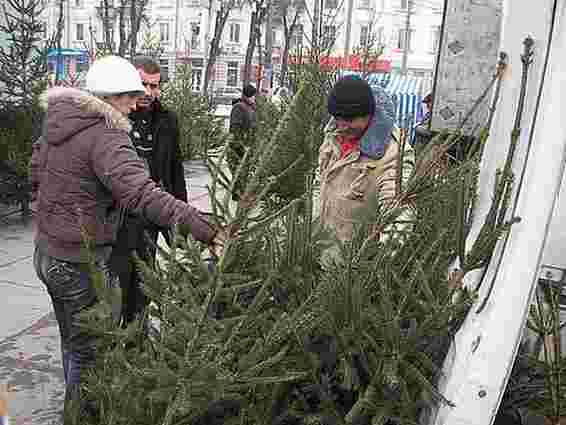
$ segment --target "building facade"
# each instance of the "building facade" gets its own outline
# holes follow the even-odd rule
[[[297,29],[292,39],[292,48],[309,48],[312,42],[314,16],[318,17],[317,28],[323,44],[330,47],[327,60],[331,63],[344,66],[369,39],[385,46],[377,72],[401,72],[404,52],[407,48],[407,74],[431,78],[433,71],[442,17],[441,0],[305,0],[303,11],[299,16]],[[192,64],[194,89],[199,90],[203,82],[209,44],[214,31],[216,13],[222,0],[149,0],[146,14],[149,18],[138,34],[138,48],[142,49],[154,44],[161,48],[160,61],[165,74],[170,77],[174,76],[175,64],[181,62]],[[252,9],[247,1],[243,6],[230,12],[222,37],[221,52],[211,75],[211,89],[224,94],[238,93],[243,77],[243,68],[249,36]],[[103,0],[64,0],[62,10],[64,17],[62,47],[73,49],[95,49],[100,46],[105,37]],[[272,22],[272,42],[273,84],[277,86],[277,77],[284,45],[284,33],[280,18],[275,17]],[[43,0],[46,6],[44,14],[46,38],[55,32],[61,9],[60,0]],[[119,41],[118,4],[122,0],[106,0],[110,6],[109,20],[114,47]],[[262,63],[256,50],[254,64]]]

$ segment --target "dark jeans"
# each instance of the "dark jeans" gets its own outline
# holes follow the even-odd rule
[[[80,389],[81,377],[86,370],[94,366],[95,359],[96,339],[86,330],[79,326],[79,313],[91,307],[97,303],[96,291],[92,281],[91,274],[86,264],[74,263],[53,258],[36,248],[34,254],[34,267],[39,278],[46,286],[51,299],[60,331],[63,368],[66,387],[65,398],[66,408],[70,401],[79,401],[82,407],[83,401],[80,396]],[[103,273],[106,287],[117,287],[117,280],[111,275],[110,270],[105,262],[101,261],[96,263],[97,269]]]
[[[143,276],[134,259],[134,252],[152,268],[154,264],[156,253],[155,245],[158,237],[158,228],[149,225],[140,219],[129,217],[118,233],[117,240],[109,261],[110,267],[113,273],[118,276],[122,292],[122,321],[125,326],[137,318],[142,316],[147,305],[148,301],[142,289]]]

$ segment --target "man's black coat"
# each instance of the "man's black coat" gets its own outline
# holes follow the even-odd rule
[[[120,228],[110,261],[111,268],[119,277],[123,293],[123,314],[126,322],[132,321],[136,314],[142,311],[146,301],[137,283],[140,278],[135,266],[132,255],[135,251],[148,265],[152,265],[155,257],[155,250],[147,238],[156,244],[159,231],[162,232],[167,242],[169,242],[169,229],[159,228],[141,218],[127,214],[123,224]],[[160,184],[162,188],[180,200],[187,202],[187,191],[182,162],[182,156],[179,144],[179,132],[177,118],[173,112],[168,111],[157,103],[151,115],[153,148],[149,162],[150,170],[152,179]],[[132,121],[141,118],[140,114],[134,113],[129,116]]]

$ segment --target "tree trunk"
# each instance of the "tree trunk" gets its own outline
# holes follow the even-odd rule
[[[256,2],[256,10],[252,14],[252,18],[250,24],[250,32],[247,50],[246,49],[245,67],[245,71],[244,85],[248,83],[252,80],[252,65],[255,49],[261,46],[261,26],[265,19],[267,10],[264,6],[264,0]],[[261,52],[259,52],[260,58],[261,56]],[[260,62],[264,62],[261,59]]]
[[[261,71],[258,75],[256,79],[256,87],[258,88],[258,92],[261,84],[263,69],[264,61],[264,57],[262,49],[261,38],[261,33],[259,30],[255,33],[256,35],[256,43],[258,47],[259,64],[258,65]]]
[[[55,74],[55,85],[58,85],[59,81],[59,74],[60,62],[61,58],[60,51],[62,47],[62,40],[64,24],[64,0],[60,0],[59,7],[59,14],[57,24],[57,28],[55,38],[55,43],[57,51],[57,56]]]
[[[287,86],[286,81],[288,70],[288,63],[289,47],[290,40],[285,39],[287,40],[284,40],[284,47],[282,55],[281,64],[280,78],[280,82],[279,82],[281,86]]]
[[[141,21],[147,4],[147,0],[142,0],[139,7],[139,12],[136,7],[137,3],[137,0],[131,0],[130,5],[130,19],[131,33],[129,38],[130,46],[130,54],[133,59],[137,53],[137,40],[140,28]]]
[[[128,37],[126,33],[126,19],[125,15],[126,11],[126,0],[120,0],[119,19],[119,42],[118,55],[123,57],[126,53],[128,46]],[[135,0],[131,0],[131,4],[135,2]]]
[[[223,5],[220,10],[217,11],[216,16],[216,22],[214,32],[214,36],[211,41],[209,55],[206,67],[203,88],[203,93],[207,92],[215,63],[217,58],[220,53],[220,44],[223,31],[232,5]]]
[[[318,62],[318,53],[320,45],[320,41],[321,35],[319,30],[320,28],[320,24],[322,12],[320,8],[320,0],[314,0],[314,10],[312,26],[312,30],[311,39],[312,39],[311,46],[311,56],[315,55],[317,59],[316,62]]]
[[[300,12],[297,10],[290,26],[288,24],[286,13],[283,15],[284,37],[284,47],[282,56],[282,60],[280,78],[280,85],[285,85],[288,71],[288,59],[290,47],[291,39],[293,36],[297,26],[298,17]]]
[[[105,47],[108,53],[113,51],[112,44],[112,33],[110,27],[110,22],[109,9],[110,5],[108,0],[103,0],[103,25]]]
[[[251,15],[250,28],[248,44],[246,52],[244,70],[244,75],[243,84],[244,86],[250,83],[252,74],[252,68],[253,54],[255,49],[256,39],[256,32],[255,32],[257,16],[257,12],[253,11]]]

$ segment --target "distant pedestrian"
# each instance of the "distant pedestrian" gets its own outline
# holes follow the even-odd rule
[[[232,135],[232,139],[229,152],[227,154],[228,164],[233,177],[235,176],[241,161],[244,156],[246,148],[253,146],[254,134],[256,127],[256,98],[257,90],[253,85],[249,84],[243,88],[241,97],[233,101],[233,104],[230,116],[230,131]],[[234,193],[232,195],[232,200],[239,200],[242,193],[245,189],[247,181],[247,171],[243,170],[238,179],[235,185]]]
[[[83,374],[95,364],[95,338],[79,324],[79,313],[97,304],[97,295],[90,272],[92,266],[103,275],[106,288],[118,288],[118,283],[107,263],[115,240],[116,232],[127,211],[131,211],[162,227],[178,226],[183,233],[189,232],[197,239],[210,245],[213,251],[221,252],[223,241],[220,232],[209,223],[199,211],[162,190],[151,178],[129,137],[131,125],[127,117],[145,93],[138,70],[126,60],[115,56],[108,56],[94,62],[86,75],[86,91],[72,88],[56,87],[49,89],[42,97],[44,107],[48,109],[47,120],[40,148],[34,151],[36,165],[32,180],[39,182],[34,265],[51,298],[60,331],[64,375],[66,384],[65,410],[71,401],[78,401],[85,414],[93,414],[79,392]]]
[[[419,118],[417,124],[413,127],[412,132],[410,139],[410,143],[414,148],[419,148],[428,143],[432,137],[432,135],[428,127],[431,119],[431,117],[433,102],[432,94],[430,93],[424,97],[421,102],[421,107],[419,111]]]

